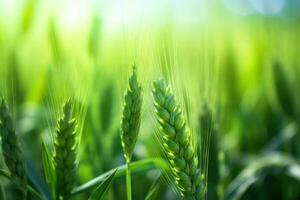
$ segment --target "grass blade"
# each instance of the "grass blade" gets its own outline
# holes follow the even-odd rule
[[[285,144],[286,144],[293,140],[297,134],[298,130],[297,124],[293,123],[290,123],[280,131],[280,133],[276,135],[264,149],[263,151],[266,153],[271,153],[269,152],[275,151],[279,149]]]
[[[279,172],[283,172],[284,174],[289,176],[293,178],[297,181],[300,181],[300,166],[299,162],[295,160],[291,157],[278,153],[274,153],[264,156],[260,157],[252,161],[253,162],[241,172],[237,177],[229,186],[225,194],[225,200],[237,200],[241,198],[248,190],[252,185],[258,181],[267,174],[269,174],[275,171]]]
[[[160,176],[158,176],[151,186],[145,199],[146,200],[154,200],[158,199],[158,195],[161,183],[160,182]]]
[[[99,200],[103,199],[103,198],[110,187],[113,181],[115,175],[117,171],[117,169],[115,169],[107,178],[107,179],[102,182],[92,194],[89,198],[89,200]]]
[[[55,189],[56,181],[54,167],[53,163],[51,157],[52,159],[51,155],[44,142],[42,142],[42,158],[44,173],[46,181],[50,188],[52,195],[52,197],[54,197],[56,196]]]
[[[34,18],[34,16],[36,9],[36,0],[31,0],[27,1],[25,6],[21,14],[21,21],[20,23],[21,27],[21,34],[26,34],[31,26]]]
[[[3,169],[0,169],[0,176],[2,176],[10,180],[11,178],[10,173],[7,171]]]
[[[3,169],[0,169],[0,176],[2,176],[6,178],[12,182],[13,183],[15,182],[13,181],[11,176],[9,172]],[[42,200],[44,200],[44,198],[33,188],[29,185],[27,185],[27,188],[29,192],[33,194],[37,197]]]
[[[26,162],[26,172],[31,185],[35,188],[35,191],[48,200],[51,200],[51,194],[49,190],[49,188],[43,178],[39,171],[33,163],[32,161],[28,160]],[[27,184],[27,188],[28,190],[28,186]]]
[[[126,164],[121,166],[120,166],[100,175],[97,177],[80,186],[76,187],[72,192],[72,195],[76,195],[76,194],[85,192],[93,188],[97,185],[103,182],[114,170],[118,169],[118,170],[115,175],[115,179],[116,178],[122,177],[126,175],[127,166]],[[131,162],[130,166],[132,174],[147,171],[153,169],[161,169],[165,171],[169,169],[167,163],[166,165],[165,161],[159,158],[155,158],[153,159],[147,159],[134,162]]]

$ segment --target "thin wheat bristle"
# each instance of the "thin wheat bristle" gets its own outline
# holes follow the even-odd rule
[[[56,186],[58,199],[62,198],[64,200],[68,199],[76,178],[76,170],[77,164],[76,160],[77,154],[77,140],[76,142],[77,135],[76,126],[77,122],[73,115],[73,106],[70,99],[66,101],[63,107],[63,115],[61,119],[59,119],[57,127],[55,143],[55,151],[54,160],[56,176]]]
[[[25,165],[21,155],[21,152],[16,133],[15,128],[13,124],[13,120],[9,112],[9,111],[8,107],[6,103],[2,98],[0,108],[0,133],[2,140],[2,151],[4,156],[4,160],[11,174],[12,179],[16,185],[17,185],[21,192],[21,199],[25,200],[26,198],[27,200],[27,178],[25,169]]]
[[[121,124],[121,140],[125,158],[128,163],[131,159],[133,152],[133,150],[137,140],[140,126],[141,117],[142,95],[141,87],[138,82],[137,77],[136,70],[134,66],[133,71],[133,72],[129,80],[129,84],[127,90],[125,94],[125,100],[123,108],[123,112]]]
[[[162,136],[163,145],[166,152],[177,187],[184,198],[198,200],[204,196],[205,190],[203,181],[204,177],[199,168],[199,163],[197,153],[191,143],[191,133],[188,127],[180,106],[176,102],[175,97],[171,89],[164,80],[159,80],[153,82],[153,94],[156,116],[160,126],[159,129]]]

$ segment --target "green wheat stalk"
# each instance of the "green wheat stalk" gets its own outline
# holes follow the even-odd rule
[[[56,177],[56,191],[57,199],[61,198],[64,200],[69,199],[70,194],[75,182],[76,175],[77,159],[76,160],[77,154],[77,144],[76,140],[77,136],[76,126],[77,122],[73,115],[73,106],[69,98],[65,103],[63,107],[63,116],[59,119],[57,127],[55,143],[54,145],[55,147],[54,162]]]
[[[131,182],[130,167],[130,163],[133,152],[138,136],[140,125],[141,117],[142,95],[141,87],[138,82],[137,78],[136,69],[137,68],[133,67],[133,72],[129,80],[129,84],[125,94],[125,100],[123,108],[123,113],[121,123],[121,142],[123,149],[125,160],[126,158],[127,168],[126,182],[127,190],[127,200],[131,200]]]
[[[9,112],[8,107],[6,103],[2,98],[0,108],[0,133],[2,140],[2,151],[4,156],[4,160],[11,174],[13,182],[17,185],[21,192],[21,200],[27,200],[27,178],[26,174],[24,161],[23,161],[19,144],[14,125],[13,124],[13,120]]]
[[[204,177],[199,167],[197,152],[191,143],[191,133],[184,117],[180,106],[176,102],[175,97],[171,88],[164,80],[158,80],[153,82],[153,94],[156,116],[159,123],[159,129],[162,136],[163,147],[166,152],[167,156],[176,185],[179,190],[181,195],[187,199],[199,200],[204,197],[205,191]]]

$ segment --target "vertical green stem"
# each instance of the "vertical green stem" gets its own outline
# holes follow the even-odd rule
[[[5,191],[1,183],[0,185],[0,197],[1,199],[6,200],[6,196]]]
[[[126,175],[126,179],[127,195],[127,200],[131,200],[132,199],[131,188],[131,178],[130,165],[130,161],[127,161],[127,166]]]

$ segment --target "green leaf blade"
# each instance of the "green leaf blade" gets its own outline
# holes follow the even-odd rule
[[[99,185],[89,198],[88,200],[102,200],[104,197],[106,193],[110,187],[113,181],[115,175],[117,171],[117,169],[115,169],[103,182]]]
[[[10,172],[3,169],[0,169],[0,176],[4,177],[9,180],[13,183],[15,184],[15,183],[10,174]],[[42,200],[44,200],[44,199],[34,188],[29,185],[27,185],[27,188],[29,192],[33,194],[37,197]]]
[[[160,179],[161,175],[159,175],[155,180],[151,186],[148,192],[146,198],[145,196],[145,200],[154,200],[158,199],[158,196],[161,184]]]
[[[51,190],[52,196],[55,196],[55,187],[56,179],[55,174],[54,167],[49,150],[47,148],[44,142],[42,142],[42,160],[44,172],[45,177],[46,181],[49,186]]]
[[[10,180],[11,180],[10,172],[6,170],[2,169],[0,169],[0,176],[2,176]]]
[[[160,170],[167,171],[169,170],[168,166],[166,162],[160,158],[153,158],[151,159],[146,159],[133,162],[130,163],[131,173],[134,174],[154,169]],[[93,188],[97,185],[105,180],[108,175],[112,173],[113,170],[119,169],[116,173],[115,178],[125,177],[126,173],[127,165],[125,164],[111,170],[102,174],[83,184],[79,186],[74,188],[72,192],[72,195],[74,195],[85,192]]]

